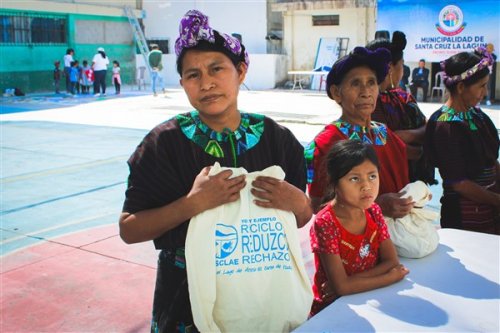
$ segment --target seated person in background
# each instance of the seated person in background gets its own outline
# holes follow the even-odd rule
[[[402,280],[409,272],[407,268],[400,264],[395,247],[391,240],[379,206],[374,202],[379,190],[378,160],[373,146],[357,140],[343,140],[335,143],[330,151],[326,160],[326,167],[329,178],[329,191],[325,199],[325,205],[316,216],[310,231],[311,246],[314,254],[316,272],[313,285],[314,299],[311,311],[311,317],[340,296],[362,292],[386,286]]]
[[[419,87],[423,89],[423,102],[427,101],[428,90],[429,84],[429,70],[425,66],[425,59],[420,59],[418,68],[413,69],[412,74],[412,82],[410,86],[410,90],[412,95],[416,98],[417,94],[417,91]]]

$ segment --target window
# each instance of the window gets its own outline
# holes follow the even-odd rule
[[[75,21],[75,42],[78,44],[115,44],[113,45],[122,44],[130,44],[133,40],[133,34],[129,21],[101,21],[93,20],[79,19]]]
[[[160,39],[154,38],[156,39],[148,39],[147,42],[149,48],[151,49],[150,45],[153,44],[157,44],[164,55],[169,53],[169,40],[167,39]]]
[[[0,43],[25,44],[62,44],[66,43],[67,37],[67,19],[63,16],[47,16],[35,14],[19,13],[21,14],[8,14],[0,13]]]
[[[316,16],[312,16],[312,22],[313,26],[331,26],[335,25],[338,26],[339,24],[339,15],[318,15]]]

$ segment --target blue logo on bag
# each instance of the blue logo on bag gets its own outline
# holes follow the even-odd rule
[[[238,240],[238,234],[236,228],[232,226],[228,225],[221,224],[217,224],[216,227],[215,236],[216,258],[221,259],[225,258],[230,255],[234,252],[237,246]]]

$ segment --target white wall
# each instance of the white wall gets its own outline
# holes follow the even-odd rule
[[[251,90],[262,90],[275,88],[278,83],[282,83],[287,80],[287,58],[285,55],[269,54],[249,54],[250,64],[246,78],[244,82],[247,87]]]
[[[345,37],[349,38],[348,50],[352,50],[356,46],[361,45],[365,45],[367,41],[374,38],[375,30],[375,8],[371,7],[369,8],[345,8],[313,10],[295,10],[283,12],[284,18],[284,43],[286,52],[289,56],[289,61],[290,69],[295,70],[309,70],[313,69],[320,38],[330,38]],[[339,15],[340,22],[339,26],[312,26],[312,15]]]
[[[268,54],[249,54],[250,66],[244,83],[249,90],[265,90],[275,88],[277,84],[287,80],[287,57],[284,55]],[[164,54],[162,59],[163,67],[162,73],[165,85],[168,87],[180,88],[179,80],[180,78],[176,70],[176,58],[175,54]],[[140,55],[136,55],[137,67],[144,66],[144,58]],[[149,75],[146,70],[146,82],[149,86],[151,82]]]
[[[144,0],[143,8],[147,17],[144,20],[146,38],[150,39],[157,38],[169,38],[170,53],[174,53],[174,44],[179,34],[178,30],[180,20],[185,13],[191,9],[197,9],[209,17],[209,23],[211,27],[220,32],[228,34],[235,33],[242,35],[243,42],[249,53],[266,53],[267,15],[266,1],[230,0],[208,1],[199,0],[195,1],[186,0],[184,1],[170,1]]]

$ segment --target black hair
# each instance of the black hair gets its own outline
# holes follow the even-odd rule
[[[103,59],[104,58],[105,60],[106,56],[106,55],[104,51],[98,51],[99,55],[100,53]]]
[[[224,46],[225,41],[218,32],[214,29],[215,43],[211,43],[205,40],[200,40],[197,45],[190,48],[184,48],[179,56],[178,56],[176,64],[177,66],[177,71],[182,77],[182,65],[183,59],[187,51],[192,50],[221,52],[228,57],[236,68],[238,68],[238,66],[241,62],[245,62],[245,48],[243,44],[241,44],[241,50],[240,55],[236,55]]]
[[[83,60],[82,64],[85,66],[89,63],[88,62],[87,60]]]
[[[379,170],[379,162],[375,150],[372,145],[355,139],[351,140],[347,139],[335,142],[328,153],[325,163],[329,181],[327,187],[327,194],[323,197],[322,202],[323,203],[329,202],[335,198],[335,188],[338,184],[339,180],[355,167],[368,160],[374,164]]]
[[[444,61],[444,70],[447,76],[450,77],[461,74],[473,67],[481,61],[482,57],[478,54],[474,52],[462,52],[452,56]],[[485,77],[489,74],[489,69],[487,66],[477,71],[478,72],[462,81],[454,82],[450,84],[447,84],[445,79],[445,84],[447,88],[452,94],[456,92],[458,83],[463,82],[465,86],[469,86],[477,82]]]
[[[116,59],[115,61],[114,59],[113,64],[116,64],[119,68],[120,65],[118,61]]]
[[[74,54],[74,50],[72,48],[68,48],[66,52],[66,54],[70,54],[72,51]]]
[[[403,52],[406,46],[407,42],[406,37],[404,33],[400,31],[394,31],[392,38],[392,41],[386,38],[380,38],[369,42],[365,47],[373,51],[379,48],[384,48],[388,49],[391,53],[391,61],[394,66],[403,58]]]
[[[378,85],[385,80],[388,72],[388,64],[391,59],[390,51],[384,48],[380,48],[374,51],[372,51],[364,47],[355,47],[349,54],[337,60],[333,65],[327,76],[326,87],[327,94],[329,98],[334,99],[330,91],[332,85],[339,86],[347,73],[354,68],[365,66],[371,69],[376,76]]]

